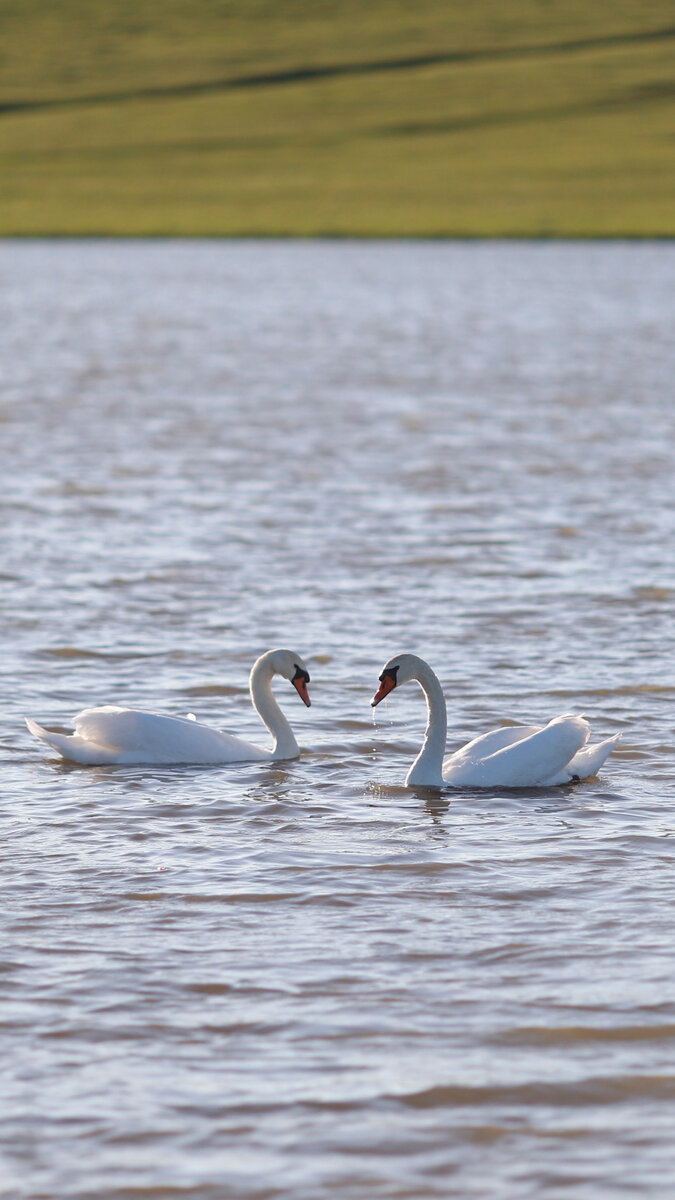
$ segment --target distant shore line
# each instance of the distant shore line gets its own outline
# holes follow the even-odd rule
[[[76,242],[137,242],[141,241],[162,242],[247,242],[344,242],[477,243],[513,242],[536,243],[653,243],[675,242],[675,233],[619,233],[615,234],[591,233],[560,234],[556,233],[529,233],[525,232],[484,234],[442,233],[415,234],[409,233],[340,233],[324,232],[313,234],[274,232],[228,233],[192,233],[150,232],[146,233],[74,232],[4,232],[0,229],[0,242],[27,242],[31,241]]]

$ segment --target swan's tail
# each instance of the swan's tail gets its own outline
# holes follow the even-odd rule
[[[107,757],[101,757],[101,748],[94,746],[78,735],[71,735],[61,734],[44,728],[31,718],[26,717],[25,721],[29,730],[33,735],[53,748],[64,758],[71,761],[88,764],[105,762]]]
[[[58,739],[60,735],[53,734],[45,729],[32,719],[25,716],[25,722],[29,730],[34,736],[48,744],[55,745],[51,738]]]
[[[584,779],[596,775],[604,762],[621,738],[621,732],[598,743],[585,747],[578,752],[570,762],[567,768],[573,777]]]
[[[25,719],[29,731],[36,737],[59,752],[64,757],[70,757],[68,750],[68,744],[73,742],[72,736],[61,734],[47,730],[31,718],[27,717]]]

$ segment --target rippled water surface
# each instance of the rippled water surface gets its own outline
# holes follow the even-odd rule
[[[3,1195],[22,1197],[356,1200],[665,1197],[675,1189],[675,813],[673,609],[675,594],[675,248],[671,245],[68,243],[0,243],[0,332],[2,921],[0,1033],[4,1100],[0,1136]],[[259,653],[277,644],[299,651],[312,671],[309,711],[283,679],[274,688],[304,750],[298,762],[201,768],[67,766],[26,731],[24,713],[59,728],[87,704],[115,702],[185,714],[267,744],[247,694],[248,670]],[[570,787],[528,792],[413,791],[401,786],[424,731],[424,702],[416,685],[400,688],[374,715],[368,705],[384,660],[401,648],[421,653],[439,673],[448,699],[449,748],[504,721],[544,722],[561,711],[585,712],[596,736],[624,735],[598,778]]]

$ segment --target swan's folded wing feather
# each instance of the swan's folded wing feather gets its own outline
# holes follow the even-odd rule
[[[452,764],[458,765],[483,759],[502,749],[526,738],[540,731],[541,726],[505,726],[478,736],[450,756],[443,765],[447,768]]]
[[[582,717],[566,715],[555,719],[543,728],[480,759],[447,773],[446,778],[449,782],[479,786],[525,787],[569,781],[571,775],[567,766],[588,739],[590,731],[588,724]]]
[[[121,707],[109,705],[82,710],[73,719],[73,726],[77,734],[85,739],[109,749],[119,749],[126,746],[128,737],[133,736],[134,722],[145,714]]]
[[[586,743],[590,734],[590,727],[583,717],[565,715],[555,719],[537,733],[492,755],[483,765],[505,786],[532,786],[549,782],[564,782],[568,764]],[[571,773],[567,773],[567,779],[571,778]]]
[[[112,754],[125,758],[129,761],[166,763],[175,762],[220,762],[269,758],[269,753],[230,734],[204,726],[193,720],[114,706],[103,706],[84,710],[75,717],[74,724],[77,734]]]

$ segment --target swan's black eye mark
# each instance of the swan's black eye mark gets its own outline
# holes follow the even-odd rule
[[[310,676],[308,672],[302,668],[296,663],[295,665],[296,671],[294,676],[292,682],[296,682],[296,680],[303,680],[306,684],[310,682]]]
[[[397,686],[397,676],[399,668],[398,664],[395,666],[385,669],[379,677],[379,682],[384,682],[385,678],[389,678],[392,682],[392,686]]]

